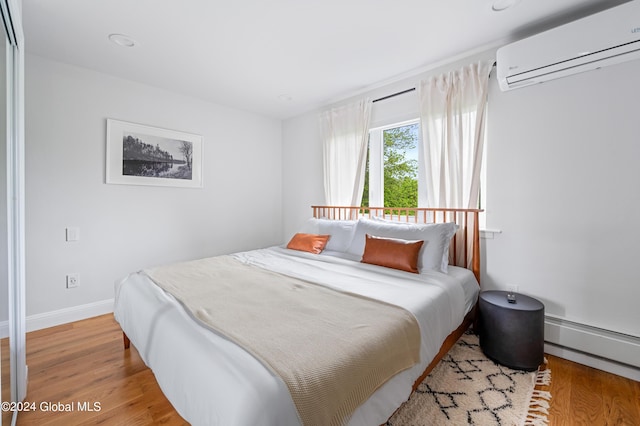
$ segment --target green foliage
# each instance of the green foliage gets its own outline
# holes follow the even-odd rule
[[[407,158],[407,152],[416,148],[417,144],[417,125],[412,125],[391,129],[384,131],[384,146],[383,150],[384,166],[384,201],[385,207],[417,207],[418,184],[417,184],[418,164],[416,160]]]
[[[369,149],[367,149],[367,154],[365,170],[364,189],[361,204],[361,206],[368,207],[369,205],[369,159],[370,161]]]
[[[418,161],[407,157],[408,152],[416,149],[418,140],[418,124],[389,129],[383,132],[384,190],[384,207],[417,207],[418,203]],[[369,206],[369,158],[367,158],[367,168],[365,176],[365,187],[362,202],[362,206]]]

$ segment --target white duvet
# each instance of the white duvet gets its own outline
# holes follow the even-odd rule
[[[154,284],[143,272],[132,274],[116,284],[115,317],[147,365],[152,369],[163,392],[182,417],[193,425],[253,426],[258,425],[280,426],[300,424],[293,402],[284,383],[242,348],[197,323],[177,301]],[[422,274],[414,274],[348,260],[330,253],[315,255],[274,247],[234,254],[241,261],[347,292],[355,293],[401,306],[414,314],[419,323],[421,338],[420,363],[394,377],[376,391],[351,417],[350,425],[380,425],[409,397],[413,384],[437,353],[443,341],[462,321],[464,316],[475,303],[479,287],[471,272],[461,268],[450,267],[449,274],[428,271]]]

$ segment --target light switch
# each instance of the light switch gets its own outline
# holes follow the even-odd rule
[[[70,242],[73,241],[78,241],[80,236],[78,227],[67,227],[66,230],[66,241]]]

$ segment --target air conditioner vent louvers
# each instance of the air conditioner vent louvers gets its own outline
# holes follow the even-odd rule
[[[636,0],[516,42],[498,49],[497,56],[498,81],[502,90],[509,90],[566,76],[640,58],[640,33],[633,31],[640,16],[640,0]]]

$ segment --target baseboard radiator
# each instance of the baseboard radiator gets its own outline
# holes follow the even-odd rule
[[[608,330],[568,320],[550,315],[545,315],[545,342],[582,352],[640,369],[640,337]]]

